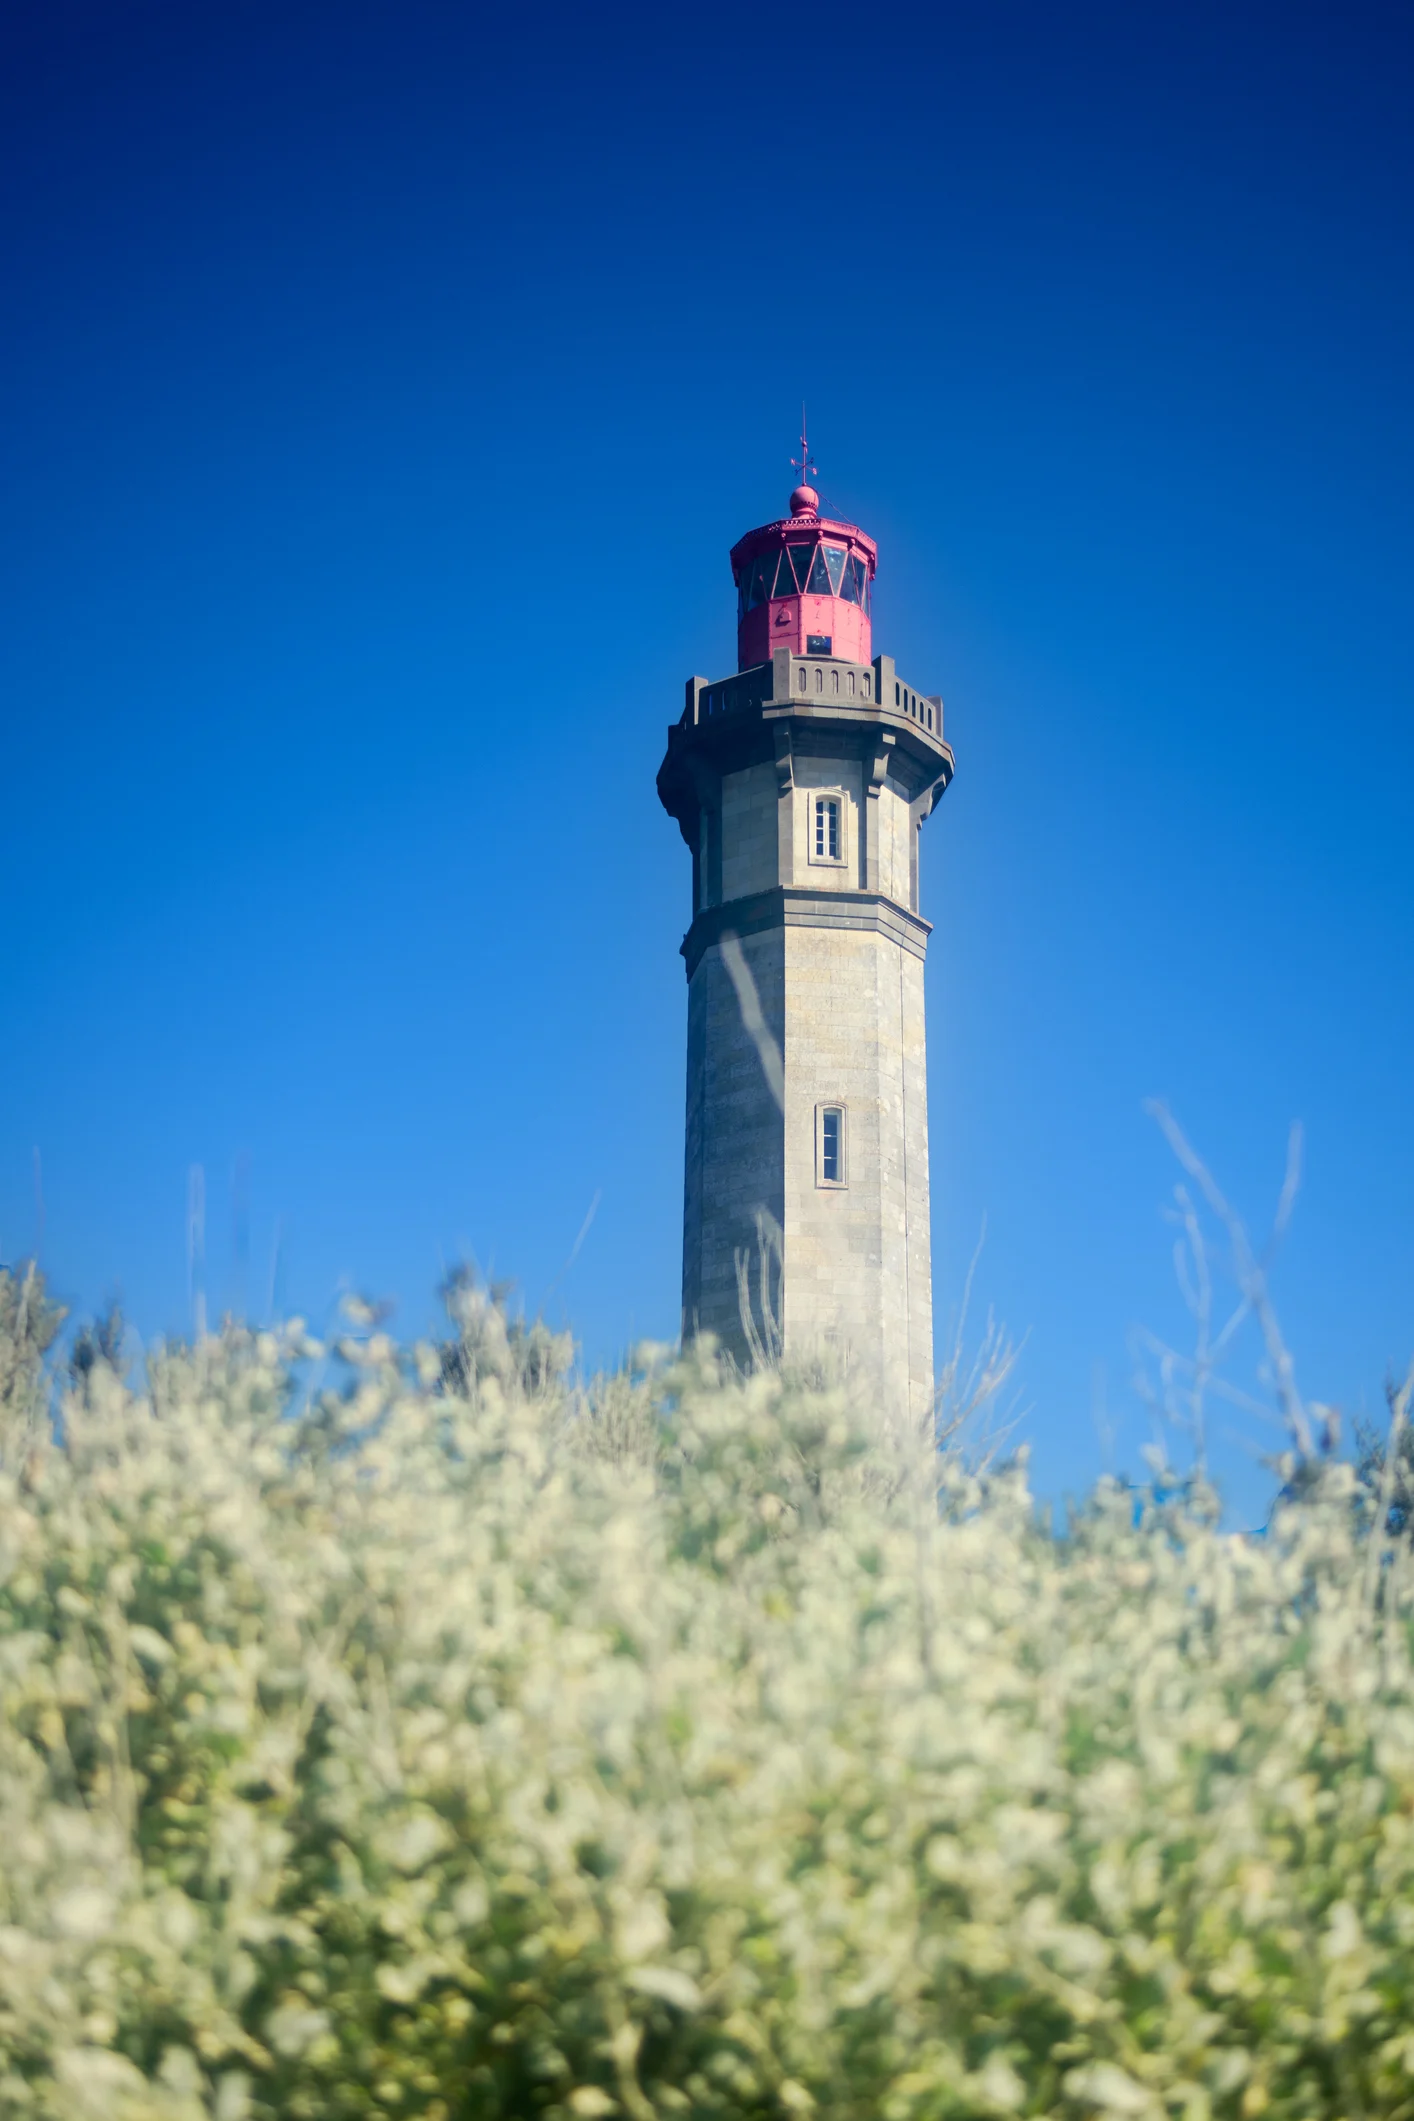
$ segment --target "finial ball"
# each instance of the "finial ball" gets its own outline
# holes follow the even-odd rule
[[[818,512],[819,496],[816,490],[808,485],[802,484],[793,491],[790,498],[790,510],[792,516],[801,516]]]

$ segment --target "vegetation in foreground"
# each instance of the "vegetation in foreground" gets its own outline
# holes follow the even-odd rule
[[[399,1348],[361,1306],[327,1355],[301,1331],[223,1333],[153,1355],[139,1388],[123,1378],[111,1333],[80,1338],[55,1409],[41,1359],[53,1326],[36,1280],[0,1276],[0,2115],[60,2121],[242,2121],[242,2117],[789,2117],[1406,2115],[1414,2112],[1414,1728],[1409,1551],[1389,1471],[1302,1460],[1264,1536],[1225,1534],[1202,1478],[1097,1488],[1060,1537],[1041,1528],[1019,1464],[979,1471],[956,1452],[882,1443],[844,1386],[770,1369],[739,1378],[701,1348],[581,1389],[566,1380],[568,1348],[461,1283],[449,1343]]]

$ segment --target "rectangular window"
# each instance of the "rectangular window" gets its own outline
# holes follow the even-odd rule
[[[840,800],[836,797],[817,797],[815,804],[815,860],[820,861],[838,862],[841,858]]]
[[[822,1187],[844,1187],[846,1183],[846,1149],[845,1108],[840,1104],[821,1104],[817,1109],[817,1184]]]

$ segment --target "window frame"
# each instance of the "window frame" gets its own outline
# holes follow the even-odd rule
[[[770,556],[772,563],[768,572],[767,555],[759,553],[751,562],[746,572],[747,584],[745,595],[747,612],[757,609],[771,602],[775,569],[774,554]]]
[[[848,1109],[846,1101],[840,1098],[829,1098],[817,1102],[815,1109],[815,1182],[818,1189],[833,1191],[849,1190],[848,1135]],[[838,1114],[837,1176],[832,1178],[825,1176],[825,1118],[830,1113]]]
[[[848,868],[849,856],[847,822],[849,813],[844,789],[840,787],[808,789],[809,808],[807,830],[807,856],[809,864],[838,870]],[[817,805],[833,801],[837,806],[839,851],[836,855],[816,853],[816,845],[819,814]]]

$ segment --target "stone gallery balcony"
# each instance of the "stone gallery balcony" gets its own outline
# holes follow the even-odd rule
[[[939,695],[924,695],[897,675],[893,658],[880,655],[869,667],[830,657],[801,656],[779,649],[770,660],[716,681],[695,676],[687,681],[685,708],[679,727],[686,729],[716,721],[720,717],[777,710],[834,712],[887,726],[896,719],[929,736],[941,749],[943,712]]]

